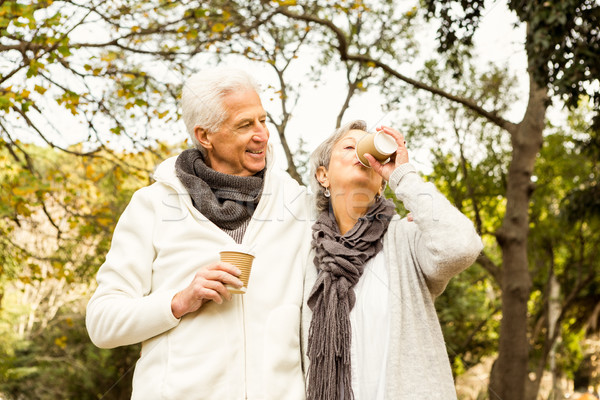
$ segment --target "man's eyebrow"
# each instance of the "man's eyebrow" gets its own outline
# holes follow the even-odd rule
[[[244,118],[243,118],[236,123],[235,126],[241,126],[247,123],[255,121],[253,117],[246,117]],[[262,119],[266,119],[267,117],[266,113],[261,115],[257,118]]]
[[[247,117],[245,118],[243,118],[236,123],[236,126],[240,126],[246,124],[244,123],[252,122],[253,120],[253,118]]]

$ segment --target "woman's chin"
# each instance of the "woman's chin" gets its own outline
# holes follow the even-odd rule
[[[351,181],[357,183],[355,184],[359,186],[372,185],[381,185],[381,177],[370,168],[362,167],[363,168],[357,167],[354,172],[350,175]]]
[[[378,192],[367,186],[357,186],[350,189],[346,192],[349,196],[346,196],[346,201],[353,203],[359,203],[364,206],[364,205],[371,204],[374,200]]]

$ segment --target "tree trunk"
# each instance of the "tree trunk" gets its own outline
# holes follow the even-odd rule
[[[550,280],[550,288],[548,312],[548,328],[549,332],[548,337],[553,338],[557,330],[560,330],[559,319],[561,311],[560,289],[560,285],[553,270]],[[552,394],[549,400],[558,400],[563,398],[559,380],[559,371],[556,364],[556,356],[559,340],[555,340],[551,345],[550,356],[550,370],[552,374]]]
[[[287,139],[283,130],[282,131],[278,131],[281,143],[285,153],[288,165],[286,172],[301,185],[305,185],[297,169],[293,159],[293,155],[291,151],[287,142]]]
[[[502,225],[499,229],[496,236],[502,251],[503,264],[502,279],[502,317],[498,353],[498,357],[492,370],[489,389],[489,398],[495,400],[525,400],[525,386],[528,376],[527,302],[530,294],[531,280],[528,267],[527,242],[529,223],[529,201],[533,188],[531,177],[537,155],[541,147],[547,101],[547,91],[536,84],[530,71],[530,91],[528,105],[524,118],[516,128],[510,131],[513,150],[507,178],[506,211]]]
[[[557,400],[563,398],[559,380],[559,371],[556,364],[556,349],[560,340],[560,328],[561,314],[563,310],[561,302],[561,288],[554,272],[554,267],[551,265],[547,288],[548,297],[546,301],[547,317],[545,318],[547,327],[547,331],[545,336],[545,340],[535,374],[535,380],[528,382],[526,400],[536,400],[538,395],[546,365],[549,364],[549,368],[552,375],[552,389],[547,400]]]

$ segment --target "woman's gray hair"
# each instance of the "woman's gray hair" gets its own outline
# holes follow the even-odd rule
[[[193,75],[187,79],[183,86],[181,96],[182,117],[194,147],[202,149],[194,134],[194,129],[197,125],[210,132],[217,131],[228,117],[223,105],[223,97],[235,91],[253,90],[259,92],[258,85],[250,75],[243,70],[230,68],[218,67],[217,68],[204,70]]]
[[[321,185],[316,176],[316,172],[319,167],[323,166],[328,169],[334,145],[350,131],[356,129],[366,131],[367,127],[366,122],[362,120],[356,120],[350,122],[335,130],[332,135],[319,145],[312,154],[310,158],[311,174],[311,187],[316,196],[316,205],[319,212],[328,210],[329,204],[329,199],[324,194],[324,189]]]

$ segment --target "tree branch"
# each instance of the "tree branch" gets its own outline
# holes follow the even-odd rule
[[[290,116],[290,112],[287,112],[286,101],[287,100],[286,85],[283,75],[283,71],[280,71],[276,66],[274,61],[272,65],[276,72],[279,80],[281,91],[281,100],[283,117],[280,124],[276,124],[276,126],[280,139],[281,144],[285,153],[288,165],[287,172],[293,178],[302,185],[304,184],[302,178],[298,172],[293,159],[293,155],[285,137],[285,129]]]
[[[511,122],[501,117],[495,112],[491,112],[476,104],[473,100],[451,94],[439,88],[428,85],[424,83],[408,77],[400,73],[390,66],[377,59],[364,54],[352,54],[348,52],[349,48],[349,44],[344,32],[331,21],[312,15],[299,14],[292,12],[286,8],[277,8],[276,13],[295,19],[315,23],[325,27],[332,31],[336,37],[338,42],[337,48],[342,60],[355,61],[365,64],[373,65],[381,69],[387,73],[415,87],[463,105],[483,117],[507,131],[512,132],[516,130],[517,124]]]
[[[5,126],[4,126],[0,120],[0,126],[3,130],[7,136],[10,141],[11,142],[7,142],[7,146],[11,155],[12,155],[15,160],[26,168],[31,172],[34,173],[34,169],[33,162],[30,155],[14,140]],[[12,148],[13,146],[17,148],[24,156],[25,160],[25,164],[21,161],[17,154],[16,154]]]
[[[487,318],[482,319],[479,324],[475,327],[469,335],[463,342],[456,353],[462,353],[468,350],[470,344],[475,336],[486,324],[494,315],[500,311],[500,306],[496,306],[492,311]]]
[[[22,116],[26,122],[31,128],[35,130],[38,135],[50,146],[53,148],[55,148],[67,153],[80,156],[92,156],[99,151],[97,149],[84,153],[70,150],[57,145],[48,140],[37,127],[29,118],[26,113],[17,107],[13,105],[12,109]]]
[[[499,286],[502,287],[502,281],[501,268],[497,265],[482,251],[476,260],[487,272],[491,275]]]
[[[460,132],[458,127],[456,124],[456,117],[453,120],[453,125],[458,144],[459,144],[460,163],[468,195],[472,204],[475,217],[475,222],[477,230],[480,234],[483,226],[479,208],[479,204],[476,198],[475,191],[470,178],[469,171],[467,167],[467,162],[466,158],[464,154],[464,144],[460,136]]]

